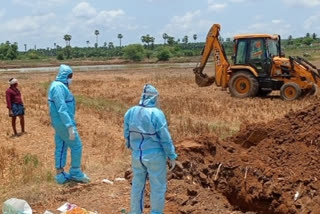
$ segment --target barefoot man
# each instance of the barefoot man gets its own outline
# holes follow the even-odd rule
[[[12,136],[18,136],[17,130],[16,127],[16,119],[18,116],[20,120],[21,130],[22,134],[25,133],[24,114],[24,107],[22,97],[20,92],[18,88],[18,80],[14,78],[10,78],[9,81],[10,86],[7,90],[6,93],[6,97],[7,107],[9,111],[9,115],[12,119],[12,126],[14,135]]]

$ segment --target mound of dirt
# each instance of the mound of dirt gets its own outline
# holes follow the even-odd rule
[[[289,113],[285,117],[266,124],[253,124],[243,127],[237,135],[225,141],[221,141],[214,136],[200,137],[196,139],[190,139],[179,142],[176,145],[180,161],[182,166],[176,168],[170,178],[170,190],[168,195],[175,195],[173,202],[179,205],[179,213],[210,213],[214,208],[216,201],[223,204],[230,210],[234,210],[238,212],[251,212],[265,214],[275,213],[280,214],[291,213],[289,214],[320,213],[320,173],[319,169],[320,163],[320,145],[319,141],[320,131],[320,105],[316,104],[302,111]],[[221,198],[218,193],[222,194],[226,198]]]

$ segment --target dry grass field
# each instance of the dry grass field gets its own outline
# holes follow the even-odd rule
[[[167,68],[96,72],[83,72],[75,73],[73,84],[71,88],[77,100],[77,111],[76,118],[83,143],[83,168],[93,181],[88,185],[77,185],[73,184],[61,186],[54,183],[54,149],[53,132],[48,115],[47,98],[47,89],[50,83],[55,77],[56,73],[5,73],[0,75],[0,115],[0,203],[11,197],[23,198],[29,202],[37,213],[43,213],[45,209],[54,210],[67,201],[77,204],[90,210],[102,213],[119,213],[122,208],[128,209],[129,205],[130,184],[127,182],[111,185],[100,183],[103,178],[113,179],[124,176],[124,172],[130,167],[130,152],[125,149],[122,131],[123,115],[129,107],[138,103],[144,83],[150,83],[156,86],[160,93],[160,105],[167,117],[173,138],[176,141],[195,136],[213,134],[223,138],[233,135],[240,129],[241,124],[257,122],[267,122],[280,117],[292,110],[302,109],[316,100],[314,96],[291,102],[284,102],[275,93],[269,98],[238,99],[232,98],[229,93],[213,86],[205,88],[200,88],[195,84],[192,69],[188,68],[173,69]],[[26,134],[16,138],[11,137],[12,131],[7,109],[6,109],[4,92],[8,86],[5,82],[12,77],[18,77],[26,108]]]

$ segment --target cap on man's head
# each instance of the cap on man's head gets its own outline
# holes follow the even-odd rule
[[[19,82],[18,81],[18,80],[14,78],[10,78],[12,79],[9,79],[8,83],[11,85],[13,85]]]

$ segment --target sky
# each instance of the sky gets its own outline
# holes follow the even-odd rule
[[[69,33],[72,37],[71,46],[86,47],[89,40],[92,47],[96,41],[95,30],[99,30],[99,47],[105,42],[113,42],[115,46],[120,44],[117,36],[120,32],[123,36],[122,45],[141,43],[141,36],[149,34],[155,38],[155,43],[163,43],[162,33],[166,33],[171,36],[182,39],[186,34],[192,42],[194,33],[198,35],[197,42],[203,42],[212,24],[217,23],[221,24],[221,34],[222,38],[232,37],[236,34],[247,33],[263,33],[280,34],[284,39],[291,35],[295,38],[305,36],[306,32],[315,33],[320,36],[320,0],[111,0],[0,0],[0,43],[7,41],[18,43],[20,50],[24,49],[24,43],[29,48],[53,48],[55,43],[61,46],[65,46],[64,35]]]

